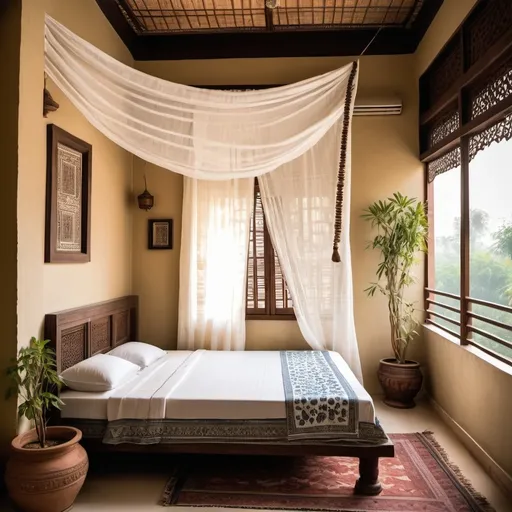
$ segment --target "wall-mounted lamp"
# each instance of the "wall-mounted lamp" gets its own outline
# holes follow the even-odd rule
[[[146,176],[144,175],[145,188],[144,192],[139,195],[138,198],[138,204],[139,208],[143,210],[148,211],[154,206],[154,196],[149,193],[147,189],[147,187]]]
[[[59,107],[59,105],[53,98],[49,91],[46,87],[46,80],[47,78],[45,73],[44,81],[43,102],[43,115],[46,119],[48,113],[56,111]]]

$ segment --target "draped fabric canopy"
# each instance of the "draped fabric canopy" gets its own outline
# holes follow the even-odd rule
[[[209,90],[171,83],[143,73],[117,61],[73,33],[46,15],[45,40],[45,71],[91,124],[118,145],[149,162],[185,176],[185,189],[180,267],[179,345],[188,348],[241,349],[245,348],[245,296],[249,226],[253,197],[254,177],[261,176],[261,194],[270,235],[290,290],[300,330],[312,348],[338,350],[358,377],[361,373],[353,320],[351,271],[348,229],[349,201],[343,202],[344,189],[350,178],[350,128],[358,71],[356,62],[322,75],[287,86],[244,92]],[[346,224],[342,232],[342,215]]]
[[[149,162],[189,177],[216,180],[258,176],[294,159],[315,145],[342,116],[345,109],[345,98],[351,65],[304,81],[282,87],[246,92],[208,90],[172,83],[143,73],[119,62],[77,36],[50,17],[46,16],[45,46],[46,72],[82,113],[93,125],[122,147]]]

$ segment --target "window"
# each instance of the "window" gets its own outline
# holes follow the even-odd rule
[[[429,266],[429,288],[434,289],[438,292],[435,298],[428,305],[432,320],[450,332],[457,328],[460,323],[460,312],[459,307],[460,295],[460,167],[456,161],[449,161],[444,165],[450,169],[442,169],[433,179],[428,200],[429,211],[431,212],[429,249],[431,256],[431,266]]]
[[[273,248],[265,222],[265,218],[259,188],[256,181],[253,213],[251,218],[248,263],[246,310],[247,319],[295,319],[290,295],[285,282],[277,256]]]
[[[471,298],[471,310],[470,314],[472,339],[475,343],[512,360],[512,311],[508,306],[512,306],[512,204],[509,193],[512,189],[512,139],[499,142],[493,142],[479,152],[469,164],[469,294]],[[508,124],[508,129],[512,130],[512,117],[500,124]]]
[[[512,187],[512,63],[512,36],[501,22],[512,19],[512,3],[502,0],[479,2],[420,79],[420,132],[421,160],[427,163],[427,195],[429,210],[429,246],[426,297],[426,321],[458,337],[461,344],[474,346],[500,361],[512,365],[512,203],[509,198]],[[482,26],[494,28],[482,33]]]
[[[466,296],[462,301],[462,310],[466,312],[464,342],[477,346],[489,354],[507,362],[512,360],[512,204],[508,194],[512,187],[512,174],[510,166],[512,159],[512,139],[493,141],[492,133],[512,132],[512,115],[499,123],[469,139],[468,192],[468,202],[462,213],[467,219],[468,226],[467,235],[462,242],[468,255],[463,273],[467,282]],[[461,255],[461,166],[451,167],[457,162],[453,161],[445,166],[451,168],[435,175],[429,187],[429,204],[432,210],[428,284],[428,321],[458,337],[461,331],[461,261],[465,260]],[[434,163],[440,167],[440,159]]]

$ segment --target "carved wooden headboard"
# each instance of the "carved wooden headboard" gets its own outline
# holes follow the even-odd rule
[[[56,352],[57,371],[60,372],[96,354],[106,352],[126,342],[137,340],[138,296],[126,296],[125,297],[45,315],[45,324],[44,331],[45,339],[51,339],[51,346]]]

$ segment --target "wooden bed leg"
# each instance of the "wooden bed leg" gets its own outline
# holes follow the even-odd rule
[[[357,481],[354,490],[355,494],[373,496],[380,494],[382,490],[382,487],[378,479],[379,473],[379,457],[361,457],[359,460],[359,469],[360,477]]]

